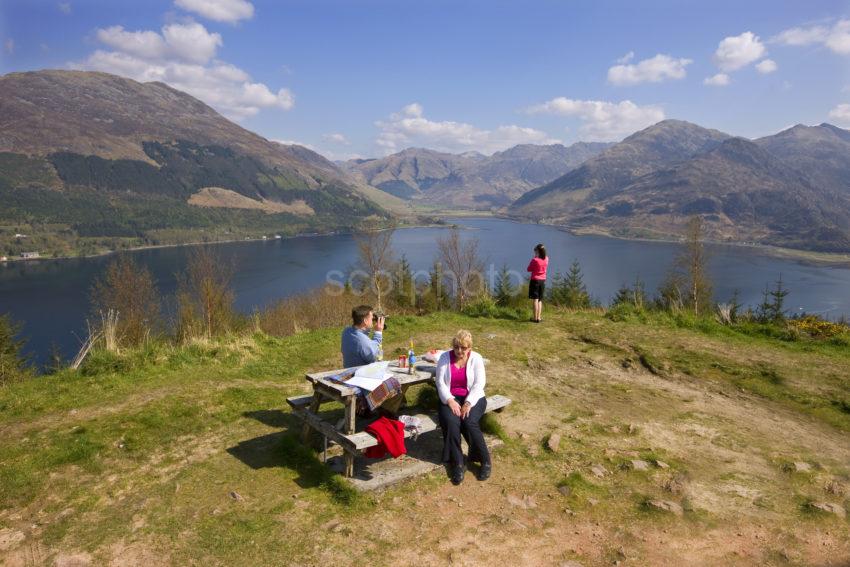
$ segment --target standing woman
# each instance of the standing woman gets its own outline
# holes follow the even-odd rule
[[[534,247],[535,256],[530,262],[526,270],[531,273],[529,285],[529,293],[528,297],[532,300],[533,308],[533,313],[532,321],[539,324],[542,320],[542,304],[545,286],[546,274],[549,261],[547,255],[544,245],[541,243]]]

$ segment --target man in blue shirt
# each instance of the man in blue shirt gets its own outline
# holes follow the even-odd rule
[[[382,342],[382,332],[384,328],[384,317],[380,317],[374,322],[374,315],[372,307],[367,305],[359,305],[352,310],[352,326],[344,328],[341,338],[341,349],[343,357],[343,366],[347,368],[369,364],[376,361],[378,352]],[[369,332],[373,327],[374,323],[374,329],[373,337],[369,338]]]

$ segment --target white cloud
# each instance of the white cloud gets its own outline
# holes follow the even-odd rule
[[[834,52],[840,54],[850,54],[850,20],[840,19],[831,26],[819,25],[791,28],[783,31],[771,38],[772,42],[793,46],[803,46],[815,44],[820,44],[824,45]]]
[[[285,110],[290,110],[294,105],[294,97],[288,89],[280,89],[277,93],[273,93],[265,84],[244,82],[241,87],[241,93],[240,102],[259,107],[270,107],[277,106]]]
[[[726,86],[730,84],[730,78],[728,74],[724,73],[719,73],[713,76],[708,77],[703,80],[703,84],[711,86]]]
[[[664,54],[658,54],[652,58],[643,60],[636,64],[622,64],[611,67],[608,71],[608,82],[615,85],[633,85],[648,82],[661,82],[667,79],[683,79],[686,75],[686,66],[692,63],[692,59],[680,58],[676,59]],[[626,57],[630,58],[634,55],[631,51]]]
[[[243,0],[175,0],[175,5],[185,10],[195,13],[212,20],[221,22],[234,23],[244,19],[251,19],[254,14],[254,8],[250,1]]]
[[[58,9],[63,13],[67,15],[71,13],[71,6],[70,2],[60,2],[58,5]]]
[[[470,124],[450,121],[433,121],[424,117],[424,109],[419,103],[413,103],[404,107],[401,112],[392,114],[388,121],[379,121],[374,124],[381,130],[375,142],[384,153],[390,154],[411,146],[422,146],[441,151],[452,152],[461,152],[473,150],[488,154],[525,143],[544,144],[560,143],[560,141],[549,137],[547,133],[531,128],[514,125],[500,126],[492,130],[482,129]]]
[[[322,137],[328,141],[336,144],[349,145],[350,143],[346,137],[340,133],[329,133]]]
[[[840,104],[830,111],[829,117],[841,123],[846,124],[850,124],[850,104]]]
[[[113,26],[97,30],[96,37],[100,42],[124,52],[147,58],[155,58],[164,57],[168,51],[168,47],[162,36],[154,31],[125,31],[122,26]]]
[[[824,42],[829,33],[829,27],[818,25],[806,28],[802,27],[791,28],[783,31],[771,38],[770,42],[794,46],[802,46]]]
[[[286,145],[296,145],[304,147],[313,151],[317,151],[313,145],[306,143],[297,141],[277,139],[273,139],[269,141],[271,141],[279,144]]]
[[[14,39],[10,38],[5,40],[4,45],[5,51],[10,55],[14,53],[15,48],[15,44]]]
[[[751,32],[747,31],[737,36],[727,37],[720,42],[714,56],[714,60],[716,64],[721,70],[726,72],[738,70],[762,58],[767,52],[759,37],[755,35]]]
[[[129,32],[118,26],[98,30],[97,38],[115,51],[95,50],[86,60],[69,64],[74,68],[103,71],[131,78],[142,82],[160,81],[196,97],[213,107],[227,117],[238,120],[257,114],[263,108],[291,109],[294,105],[294,95],[285,87],[274,92],[266,84],[253,82],[247,72],[229,63],[214,59],[217,48],[222,44],[221,35],[207,31],[201,24],[190,22],[163,26],[161,34],[153,31],[141,31]]]
[[[840,54],[850,54],[850,20],[841,20],[835,24],[825,42],[827,46],[833,51]]]
[[[778,68],[777,64],[773,60],[769,59],[765,59],[755,65],[756,70],[762,74],[767,74],[775,72]]]
[[[633,51],[630,51],[622,57],[617,59],[615,63],[621,64],[625,64],[629,62],[633,59],[635,55]]]
[[[122,26],[114,26],[97,30],[97,39],[103,43],[120,51],[148,59],[157,59],[169,56],[197,63],[206,63],[215,55],[217,48],[223,43],[219,33],[210,33],[200,24],[192,22],[187,24],[170,24],[162,27],[162,34],[154,31],[125,31]]]
[[[192,22],[187,24],[170,24],[163,27],[162,32],[164,38],[173,53],[179,57],[198,63],[206,63],[214,56],[218,47],[222,45],[222,38],[220,34],[208,32],[204,26],[198,23]]]
[[[424,110],[422,106],[418,103],[412,103],[402,108],[402,114],[409,117],[418,118],[422,117]]]
[[[615,141],[660,121],[666,117],[662,108],[656,105],[640,106],[628,100],[615,103],[605,101],[577,100],[559,97],[531,107],[525,111],[532,114],[551,114],[563,116],[573,116],[579,118],[583,123],[578,131],[584,141]]]

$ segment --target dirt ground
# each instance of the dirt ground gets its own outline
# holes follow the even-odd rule
[[[848,376],[848,357],[795,351],[767,342],[756,344],[702,335],[695,331],[618,325],[592,315],[552,314],[529,335],[527,323],[475,319],[452,321],[472,329],[476,348],[489,359],[487,394],[506,394],[514,403],[498,417],[506,442],[494,452],[494,477],[480,483],[470,471],[462,485],[454,487],[440,470],[345,503],[313,475],[316,464],[296,460],[285,440],[301,427],[283,406],[283,398],[306,390],[297,373],[282,379],[273,370],[244,379],[240,364],[214,378],[163,385],[122,400],[4,425],[5,432],[35,438],[67,427],[117,427],[128,412],[182,395],[203,405],[203,415],[220,415],[224,402],[216,397],[238,389],[236,412],[197,430],[189,430],[134,459],[104,456],[98,467],[56,466],[34,498],[22,505],[0,509],[0,565],[273,565],[554,565],[558,566],[637,565],[850,565],[850,433],[781,401],[766,398],[700,369],[681,370],[681,353],[694,353],[694,360],[735,360],[743,368],[770,363],[787,386],[821,392],[817,376]],[[446,338],[442,322],[419,326],[417,344],[439,345]],[[652,351],[654,364],[643,363],[636,351]],[[280,356],[260,348],[253,359]],[[333,361],[333,345],[327,346],[327,359]]]

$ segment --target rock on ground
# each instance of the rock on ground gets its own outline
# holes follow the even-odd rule
[[[524,509],[530,509],[538,507],[535,500],[532,496],[528,495],[521,497],[511,494],[510,493],[507,497],[507,502],[513,506],[518,507]]]
[[[683,516],[683,508],[678,503],[670,501],[656,500],[648,501],[648,505],[650,508],[671,513],[677,516]]]
[[[814,502],[810,504],[811,508],[819,510],[824,512],[833,514],[842,518],[846,518],[846,511],[841,505],[833,503],[821,502]]]
[[[54,561],[54,567],[89,567],[92,563],[91,556],[87,553],[74,553],[76,554],[62,555],[57,556]]]
[[[609,473],[602,465],[598,464],[591,465],[591,472],[596,476],[600,478],[604,477]]]

